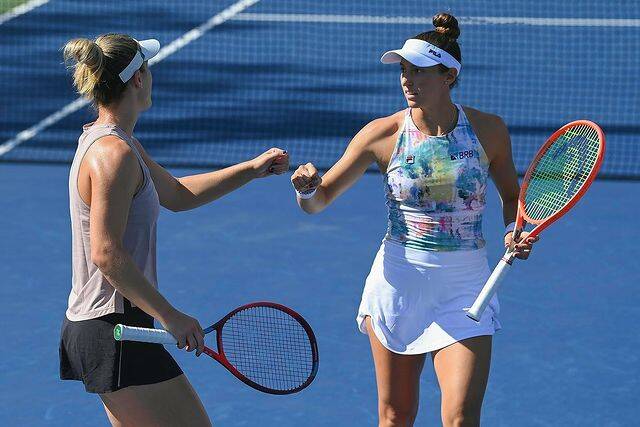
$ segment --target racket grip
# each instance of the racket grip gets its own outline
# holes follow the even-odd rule
[[[164,344],[176,344],[177,342],[175,338],[167,331],[160,329],[155,329],[127,326],[125,325],[117,324],[114,329],[114,338],[118,341],[133,341]]]
[[[499,288],[511,266],[511,260],[506,254],[500,261],[483,287],[472,306],[472,307],[467,310],[467,316],[478,323],[486,307]]]

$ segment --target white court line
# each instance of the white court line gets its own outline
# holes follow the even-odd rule
[[[17,6],[6,12],[0,16],[0,25],[16,17],[26,13],[36,8],[49,2],[51,0],[31,0],[27,2]]]
[[[205,33],[213,28],[222,24],[247,8],[259,2],[261,0],[240,0],[199,26],[191,30],[161,49],[159,53],[149,61],[149,66],[159,62],[182,48],[188,44],[202,37]],[[21,132],[12,139],[5,142],[0,146],[0,156],[2,156],[17,146],[31,139],[41,131],[57,122],[67,116],[86,106],[89,102],[82,98],[78,98],[60,110],[49,116],[37,124]]]
[[[331,15],[309,14],[277,14],[244,13],[236,15],[232,20],[247,21],[270,22],[319,23],[357,24],[389,24],[393,25],[404,24],[432,25],[432,18],[371,16],[363,15]],[[640,27],[640,19],[622,19],[574,18],[544,18],[522,17],[463,16],[457,18],[460,24],[469,25],[520,25],[543,26],[563,26],[574,27],[578,26],[595,27]]]

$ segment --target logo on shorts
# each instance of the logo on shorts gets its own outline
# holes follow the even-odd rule
[[[414,164],[414,156],[412,155],[410,155],[406,157],[406,163],[409,164]]]

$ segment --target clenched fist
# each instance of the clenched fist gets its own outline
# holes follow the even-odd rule
[[[291,181],[296,190],[301,193],[309,193],[313,191],[322,183],[322,179],[319,175],[317,170],[311,162],[304,165],[300,165],[296,171],[292,174]]]
[[[257,177],[260,178],[274,174],[279,175],[289,170],[289,156],[287,152],[278,148],[272,148],[250,161]]]

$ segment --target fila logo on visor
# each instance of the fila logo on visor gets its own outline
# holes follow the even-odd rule
[[[441,54],[432,49],[428,49],[430,50],[428,52],[439,58],[441,58]]]

